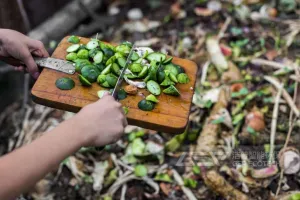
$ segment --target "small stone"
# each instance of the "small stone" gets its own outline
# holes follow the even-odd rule
[[[218,1],[217,1],[212,0],[208,2],[207,7],[208,9],[216,12],[220,11],[222,7],[222,4]]]
[[[190,37],[185,37],[182,41],[183,48],[184,48],[188,49],[192,47],[192,41]]]
[[[139,20],[143,18],[143,14],[141,10],[142,9],[136,8],[132,8],[134,9],[129,10],[127,14],[127,17],[131,20]]]
[[[108,13],[110,16],[111,16],[119,14],[120,10],[119,8],[115,6],[111,6],[110,8],[109,6]]]

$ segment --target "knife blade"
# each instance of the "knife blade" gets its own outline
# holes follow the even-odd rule
[[[75,72],[75,64],[64,60],[53,58],[50,57],[46,58],[33,57],[36,64],[40,67],[42,67],[51,69],[65,73],[70,74],[74,74]],[[20,66],[25,64],[19,60],[16,59],[11,57],[4,57],[0,56],[0,60],[8,64],[15,66]]]
[[[124,79],[125,72],[129,65],[131,61],[131,57],[134,51],[135,47],[135,45],[133,45],[129,54],[126,61],[124,68],[122,70],[115,87],[112,93],[112,97],[113,96],[115,100],[118,100],[118,93],[121,88],[122,83]]]

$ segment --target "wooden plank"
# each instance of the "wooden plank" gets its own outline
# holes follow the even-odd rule
[[[127,116],[129,124],[139,126],[145,128],[170,133],[179,133],[183,132],[187,124],[196,80],[197,66],[194,62],[187,60],[174,57],[172,62],[183,67],[191,80],[188,84],[177,84],[176,86],[180,92],[181,96],[177,97],[170,96],[162,93],[158,98],[160,102],[156,105],[154,110],[150,112],[146,112],[138,109],[138,102],[144,98],[138,95],[134,96],[129,96],[120,102],[125,106],[129,107],[129,112]],[[73,112],[77,112],[84,106],[98,100],[97,91],[104,89],[95,82],[92,87],[82,87],[77,77],[77,74],[69,75],[45,68],[36,82],[32,90],[33,100],[37,103],[55,108]],[[69,91],[63,91],[56,88],[55,83],[56,80],[62,77],[70,77],[75,81],[76,87]],[[66,48],[71,45],[67,41],[68,36],[61,41],[61,42],[51,57],[62,59],[64,59],[66,55]],[[146,96],[150,93],[145,89],[138,90]],[[90,40],[86,38],[82,38],[81,43],[85,44]]]

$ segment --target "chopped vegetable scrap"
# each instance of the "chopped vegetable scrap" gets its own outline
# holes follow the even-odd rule
[[[164,54],[159,52],[154,52],[150,47],[137,47],[132,55],[128,68],[125,73],[124,79],[129,84],[123,88],[125,89],[119,92],[118,97],[120,101],[127,97],[126,93],[130,95],[136,95],[139,88],[146,88],[153,96],[149,96],[145,99],[140,101],[137,106],[144,111],[150,111],[154,109],[155,104],[159,103],[155,96],[159,96],[162,92],[165,94],[175,96],[179,96],[180,94],[179,90],[174,86],[178,83],[183,84],[189,83],[190,79],[183,68],[172,63],[173,57],[168,57]],[[66,61],[67,60],[75,63],[76,72],[78,72],[78,78],[82,85],[86,87],[91,87],[94,82],[105,88],[114,88],[121,73],[122,69],[125,65],[128,55],[132,47],[131,42],[124,42],[116,47],[93,38],[85,45],[80,43],[80,39],[76,36],[70,36],[67,41],[72,44],[67,49]],[[98,92],[99,99],[102,97],[102,92]],[[140,81],[134,81],[131,79],[137,79]],[[57,85],[58,89],[62,88]]]

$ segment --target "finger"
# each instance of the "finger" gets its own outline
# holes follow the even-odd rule
[[[29,48],[33,50],[33,52],[36,52],[35,56],[36,55],[42,57],[49,57],[49,55],[47,51],[44,46],[44,44],[40,41],[31,39],[28,44]]]
[[[128,126],[128,122],[126,116],[124,116],[123,121],[123,127],[126,128],[124,127]]]
[[[24,72],[24,67],[22,66],[17,66],[13,68],[17,71]]]
[[[28,71],[33,77],[33,78],[37,79],[40,73],[38,72],[38,68],[31,54],[28,49],[24,48],[23,51],[19,51],[23,53],[20,54],[20,59],[26,66]]]

